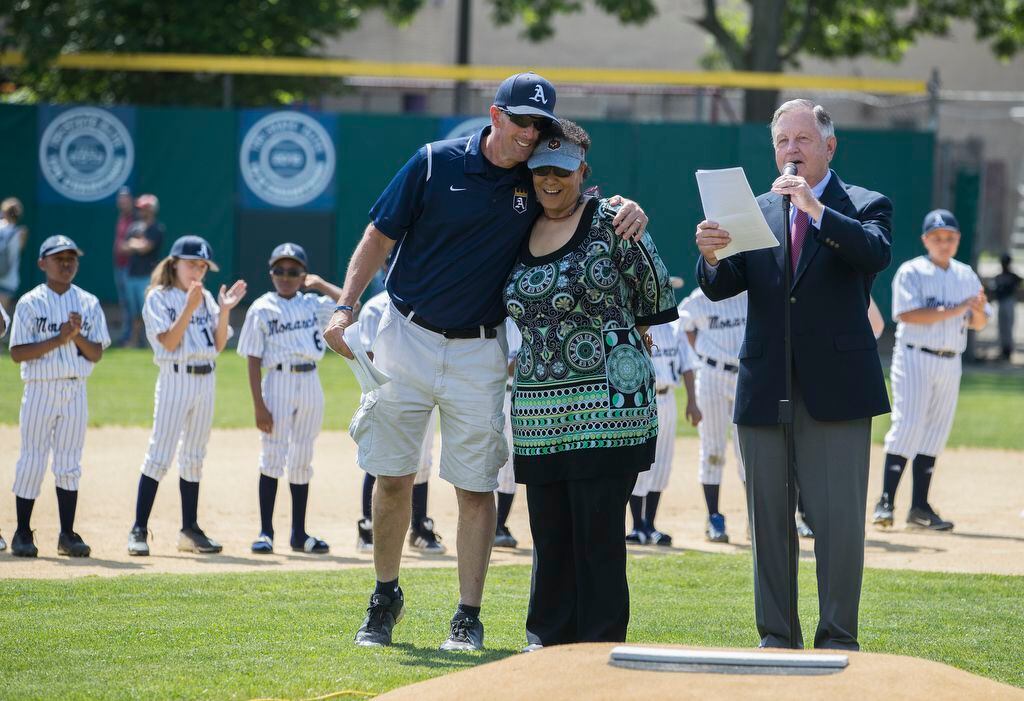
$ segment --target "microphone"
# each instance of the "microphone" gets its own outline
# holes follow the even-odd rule
[[[783,168],[783,175],[792,176],[796,176],[798,167],[796,163],[792,162],[787,162]],[[789,195],[784,195],[784,201],[786,204],[790,204],[791,199]]]

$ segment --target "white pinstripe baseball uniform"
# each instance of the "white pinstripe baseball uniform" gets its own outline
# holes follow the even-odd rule
[[[2,332],[0,332],[0,339],[4,338],[10,330],[11,322],[10,318],[5,310],[1,304],[0,307],[0,319],[2,319],[3,327]]]
[[[67,342],[39,358],[20,363],[20,372],[24,387],[19,419],[21,435],[21,454],[16,465],[13,492],[23,499],[38,499],[49,456],[52,450],[52,469],[57,487],[71,491],[78,490],[81,473],[80,463],[88,417],[86,381],[95,364],[84,357],[73,342]],[[44,283],[21,296],[15,308],[10,341],[11,346],[32,344],[47,340],[59,334],[59,327],[76,311],[82,318],[81,336],[106,348],[111,344],[104,314],[95,296],[72,284],[64,294],[58,294]]]
[[[509,448],[509,458],[499,471],[497,492],[504,494],[516,494],[516,486],[513,461],[511,415],[511,392],[514,376],[509,379],[506,389],[504,404],[504,411],[505,417],[504,432]],[[509,363],[515,361],[522,344],[522,335],[514,321],[510,318],[506,318],[505,324],[509,350],[507,359]]]
[[[178,287],[158,287],[147,292],[143,313],[147,337],[154,351],[154,361],[160,369],[156,385],[153,429],[147,452],[141,468],[143,474],[157,481],[161,480],[168,470],[177,447],[180,476],[187,482],[199,482],[213,418],[215,391],[215,373],[211,371],[200,374],[204,368],[212,369],[218,354],[215,345],[215,332],[219,317],[219,307],[209,290],[203,290],[203,301],[195,311],[179,345],[172,351],[167,350],[156,337],[168,331],[185,308],[186,292]],[[228,326],[229,338],[233,330]]]
[[[966,350],[968,311],[962,314],[930,325],[898,321],[890,376],[892,388],[892,423],[885,439],[885,452],[912,459],[919,454],[936,457],[945,447],[954,419],[961,375],[961,354]],[[919,256],[901,265],[894,278],[892,312],[894,319],[905,312],[924,308],[955,307],[981,291],[980,279],[968,265],[953,259],[945,271],[925,256]],[[953,353],[953,357],[942,357],[936,353]]]
[[[703,418],[697,429],[700,437],[699,478],[701,484],[720,485],[730,430],[740,478],[746,480],[737,440],[737,433],[733,423],[733,411],[738,373],[738,355],[745,331],[747,311],[747,295],[745,291],[731,298],[717,302],[710,301],[698,286],[678,307],[686,331],[697,331],[695,351],[701,361],[696,371],[695,390],[697,403]]]
[[[655,371],[658,419],[659,427],[654,462],[649,470],[639,473],[637,481],[632,492],[633,496],[645,497],[649,492],[663,492],[667,486],[672,467],[677,419],[677,409],[675,389],[679,384],[684,373],[695,369],[697,360],[686,338],[683,326],[677,321],[651,327],[650,332],[654,346],[650,352]]]
[[[270,433],[261,432],[260,473],[272,478],[281,478],[287,469],[289,483],[308,484],[313,476],[312,458],[315,439],[321,430],[324,410],[324,396],[316,365],[323,357],[326,348],[321,331],[332,315],[335,303],[330,297],[309,293],[298,293],[288,300],[275,292],[269,292],[256,299],[248,310],[239,338],[237,352],[241,357],[258,357],[265,372],[262,381],[263,399],[273,418],[273,427]]]
[[[379,325],[384,312],[389,302],[388,292],[383,291],[369,299],[366,304],[361,307],[358,319],[359,323],[360,339],[364,347],[371,350],[378,333]],[[433,462],[433,444],[439,420],[437,407],[435,407],[427,425],[427,429],[421,447],[417,472],[413,482],[417,485],[427,483],[431,473]]]

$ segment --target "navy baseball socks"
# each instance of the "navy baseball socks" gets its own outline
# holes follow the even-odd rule
[[[272,539],[274,538],[273,519],[273,514],[275,506],[278,487],[278,479],[261,474],[259,480],[258,490],[260,510],[261,528],[261,535],[265,535]]]

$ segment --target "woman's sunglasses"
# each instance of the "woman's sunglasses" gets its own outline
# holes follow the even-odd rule
[[[572,175],[573,171],[553,166],[542,166],[532,169],[532,174],[543,177],[553,174],[557,177],[566,178]]]
[[[498,109],[506,114],[515,125],[522,128],[533,126],[539,130],[547,128],[550,125],[551,119],[528,115],[522,115],[514,114],[503,108]]]
[[[304,275],[306,271],[295,268],[289,268],[275,267],[270,270],[272,275],[279,277],[294,278],[298,278]]]

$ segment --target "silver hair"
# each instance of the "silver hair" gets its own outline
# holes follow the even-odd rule
[[[794,99],[784,103],[777,108],[770,123],[770,132],[774,143],[774,131],[778,121],[784,113],[802,110],[808,110],[812,112],[819,132],[824,140],[835,136],[835,130],[833,120],[825,108],[807,99]]]

